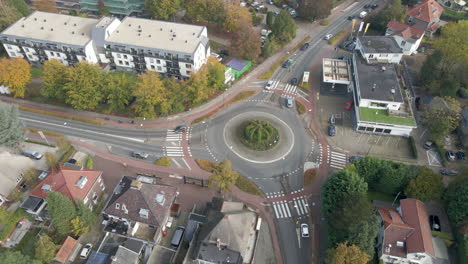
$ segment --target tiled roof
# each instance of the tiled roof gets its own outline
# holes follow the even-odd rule
[[[54,169],[49,176],[47,176],[44,180],[34,187],[30,194],[30,195],[42,198],[46,198],[48,192],[44,191],[43,188],[44,185],[48,185],[51,187],[50,191],[58,192],[64,195],[73,201],[78,199],[79,200],[84,200],[84,199],[96,181],[102,173],[102,171],[97,171],[86,169],[78,170],[65,167],[61,163],[58,170]],[[80,177],[86,177],[86,182],[82,188],[76,185]]]
[[[158,184],[141,183],[134,185],[140,189],[130,187],[133,181],[137,179],[125,176],[116,188],[116,189],[104,211],[107,214],[147,224],[153,225],[159,227],[162,223],[166,214],[168,213],[173,202],[177,194],[177,188],[173,186]],[[148,210],[148,217],[143,217],[139,214],[141,209]]]
[[[77,243],[77,240],[73,239],[72,237],[68,236],[63,243],[55,257],[55,260],[60,261],[58,262],[64,263],[68,260],[71,254],[72,254]]]
[[[424,205],[421,201],[414,199],[405,199],[400,201],[401,208],[404,221],[414,228],[414,232],[408,237],[407,241],[408,253],[426,252],[428,254],[435,257],[432,241],[432,237],[427,214]]]
[[[440,16],[444,10],[444,9],[437,1],[433,0],[427,0],[416,6],[406,13],[410,16],[429,23],[435,20],[440,17]]]
[[[424,34],[424,30],[405,24],[395,20],[391,20],[387,25],[387,27],[394,33],[391,35],[399,35],[403,37],[403,39],[407,40],[410,38],[419,39]]]
[[[386,254],[405,258],[407,252],[406,245],[401,246],[397,246],[397,241],[405,241],[408,236],[413,230],[413,228],[404,223],[401,217],[396,210],[388,208],[377,208],[377,210],[382,219],[384,223],[384,234],[383,249]]]

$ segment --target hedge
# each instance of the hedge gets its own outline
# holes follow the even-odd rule
[[[76,150],[73,146],[70,145],[69,149],[63,153],[62,157],[59,159],[59,163],[67,162],[71,157],[72,156],[75,154]]]
[[[329,39],[328,43],[331,44],[333,44],[340,39],[341,39],[341,37],[347,33],[347,30],[341,30],[339,33],[330,39]]]
[[[52,116],[65,119],[83,122],[89,123],[97,125],[103,125],[103,122],[95,120],[83,118],[75,117],[63,114],[57,113],[41,110],[33,109],[22,106],[18,106],[19,110],[31,112],[44,115]]]
[[[417,159],[418,158],[418,154],[415,141],[412,135],[411,137],[410,135],[409,139],[410,147],[412,152],[413,158]]]
[[[89,169],[93,169],[93,162],[94,164],[93,157],[90,155],[88,155],[86,161],[86,168]]]
[[[40,131],[42,131],[43,134],[46,135],[57,137],[64,136],[64,135],[59,133],[47,131],[31,128],[26,128],[30,131],[36,133]]]
[[[48,144],[44,142],[34,140],[28,139],[26,139],[25,142],[36,144],[42,145],[50,147],[56,147],[56,146],[52,144]]]

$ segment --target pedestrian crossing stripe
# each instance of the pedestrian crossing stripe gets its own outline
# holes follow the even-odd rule
[[[281,201],[272,203],[275,217],[279,219],[292,217],[291,208],[290,210],[289,203],[286,201]],[[298,198],[293,198],[293,205],[296,209],[297,216],[301,216],[306,215],[309,213],[308,205],[305,197],[302,197]]]
[[[347,160],[347,156],[346,154],[333,151],[328,152],[330,153],[328,159],[331,168],[342,169],[345,167],[346,167],[348,161]]]

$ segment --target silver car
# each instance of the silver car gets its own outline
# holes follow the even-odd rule
[[[31,150],[24,150],[23,152],[22,150],[22,155],[23,155],[30,158],[38,160],[39,160],[44,156],[39,152]]]
[[[149,154],[144,152],[138,151],[133,151],[131,154],[132,157],[143,159],[147,159],[149,156]]]

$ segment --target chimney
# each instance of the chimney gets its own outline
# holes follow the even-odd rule
[[[221,249],[221,242],[219,238],[217,238],[216,241],[216,246],[220,251]]]
[[[394,94],[395,94],[395,89],[391,89],[391,93]]]
[[[383,66],[381,68],[383,72],[387,69],[385,68],[387,67]]]

